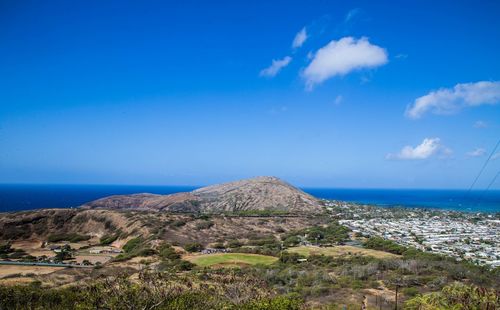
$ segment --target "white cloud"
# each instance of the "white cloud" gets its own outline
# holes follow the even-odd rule
[[[304,27],[297,33],[292,43],[292,47],[294,48],[298,48],[302,46],[304,44],[308,37],[307,32],[305,27]]]
[[[268,77],[272,77],[276,76],[279,72],[280,71],[290,63],[292,59],[290,56],[287,56],[280,60],[273,60],[271,65],[260,72],[260,76]]]
[[[500,81],[479,81],[481,82],[457,84],[452,88],[443,88],[429,93],[421,97],[417,98],[413,104],[406,109],[406,116],[413,119],[417,119],[427,112],[431,112],[435,114],[450,114],[456,112],[465,107],[472,107],[487,104],[496,104],[500,102]]]
[[[475,122],[473,126],[475,127],[473,128],[484,128],[488,127],[488,124],[486,122],[479,120]]]
[[[486,154],[486,150],[483,148],[477,148],[465,154],[468,156],[471,157],[478,157],[482,156]]]
[[[390,153],[386,155],[386,159],[414,160],[419,160],[426,159],[436,154],[440,153],[445,156],[450,155],[452,151],[446,147],[442,145],[439,138],[425,138],[420,145],[414,146],[406,146],[401,149],[401,151],[395,154]]]
[[[319,49],[314,55],[312,60],[302,73],[305,80],[307,89],[312,89],[314,85],[319,84],[328,79],[335,76],[341,76],[347,74],[352,71],[367,68],[374,68],[388,63],[387,53],[385,49],[370,43],[366,37],[358,39],[351,37],[345,37],[337,41],[333,40],[325,46]]]

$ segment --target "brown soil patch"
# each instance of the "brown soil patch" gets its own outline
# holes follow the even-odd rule
[[[19,274],[20,275],[34,274],[35,275],[48,274],[62,269],[64,267],[56,267],[34,266],[30,266],[10,265],[0,265],[0,278],[8,277],[10,276]]]

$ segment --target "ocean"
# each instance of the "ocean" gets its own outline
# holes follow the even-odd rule
[[[487,192],[475,191],[468,193],[464,190],[424,190],[402,189],[354,189],[322,188],[303,188],[304,191],[319,198],[330,199],[390,207],[414,207],[440,209],[471,212],[500,212],[500,190],[491,190]],[[0,212],[38,209],[43,208],[63,208],[76,207],[86,202],[111,195],[139,193],[169,194],[178,192],[191,191],[197,187],[179,186],[134,186],[112,185],[5,185],[0,185]]]

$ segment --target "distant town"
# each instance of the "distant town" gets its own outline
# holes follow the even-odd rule
[[[480,213],[472,213],[429,209],[405,208],[386,208],[336,201],[326,201],[327,208],[335,217],[339,218],[339,223],[348,227],[356,234],[360,236],[378,236],[395,242],[401,245],[413,247],[423,251],[451,256],[459,260],[466,260],[479,265],[487,265],[491,267],[500,267],[500,214]]]

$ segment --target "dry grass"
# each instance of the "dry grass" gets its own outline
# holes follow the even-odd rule
[[[370,256],[381,259],[385,259],[396,258],[400,256],[394,254],[376,250],[362,248],[353,246],[341,245],[342,246],[326,247],[307,246],[293,247],[288,249],[287,252],[297,253],[305,256],[314,255],[338,256],[351,255],[363,255]]]
[[[75,259],[77,263],[81,263],[85,260],[87,260],[93,264],[95,265],[98,262],[102,264],[106,263],[107,262],[113,258],[113,256],[109,255],[103,255],[98,254],[94,255],[77,255],[76,254]]]

